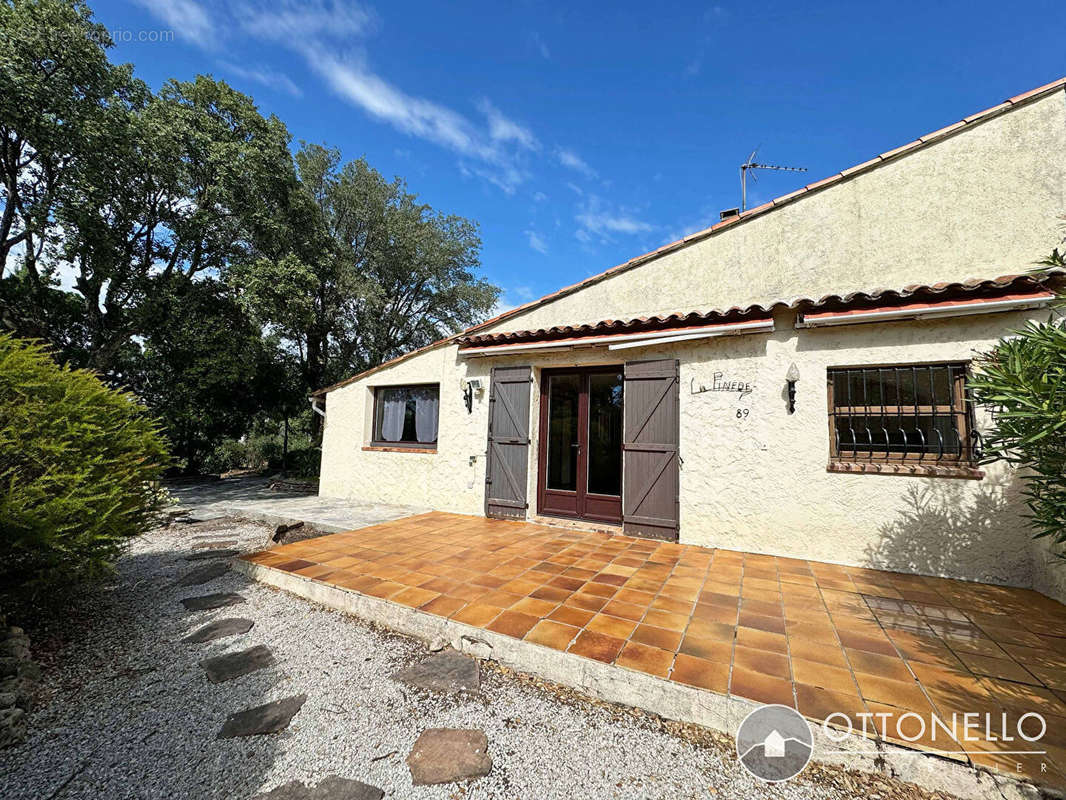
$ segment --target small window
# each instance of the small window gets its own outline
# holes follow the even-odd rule
[[[843,368],[829,368],[828,375],[830,453],[833,460],[862,462],[881,461],[936,465],[969,465],[975,461],[974,425],[966,387],[967,364],[945,364]]]
[[[381,446],[398,446],[435,448],[438,436],[439,406],[439,384],[411,386],[377,387],[374,393],[375,400],[373,444]]]

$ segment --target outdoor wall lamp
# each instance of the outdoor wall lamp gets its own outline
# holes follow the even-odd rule
[[[788,402],[788,413],[792,415],[795,411],[796,383],[799,381],[799,371],[794,361],[789,367],[786,373],[787,392]]]
[[[473,398],[475,394],[480,395],[483,390],[483,386],[482,381],[478,378],[472,378],[463,382],[463,391],[465,404],[469,414],[472,413]]]

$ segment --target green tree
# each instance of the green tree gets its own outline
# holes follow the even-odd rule
[[[986,460],[1004,460],[1020,469],[1035,538],[1049,537],[1057,544],[1066,544],[1066,319],[1052,317],[1046,322],[1029,322],[1022,328],[1001,339],[992,350],[975,358],[970,386],[974,402],[989,409],[992,417],[992,427],[984,441]],[[1066,267],[1062,256],[1057,249],[1041,263],[1040,273]]]
[[[0,218],[0,270],[6,271],[17,246],[31,278],[39,279],[39,260],[54,231],[55,209],[61,193],[86,157],[90,156],[94,138],[114,103],[129,93],[138,93],[142,86],[133,80],[131,65],[112,66],[105,53],[112,43],[106,28],[94,22],[88,6],[77,0],[3,0],[0,4],[0,78],[0,199],[4,203]]]
[[[168,460],[165,443],[155,422],[134,396],[107,388],[92,373],[58,366],[42,346],[0,334],[0,586],[18,586],[30,581],[53,582],[105,572],[130,537],[140,534],[156,520],[164,499],[155,486]]]
[[[233,270],[233,278],[256,317],[277,330],[299,355],[307,387],[311,390],[443,337],[484,319],[498,300],[500,289],[474,274],[479,264],[480,241],[476,223],[458,216],[442,214],[419,202],[399,177],[388,181],[361,158],[341,166],[339,151],[306,143],[295,156],[301,188],[290,200],[295,222],[281,252],[268,253]]]
[[[58,256],[74,270],[74,288],[82,300],[90,364],[100,372],[121,379],[116,373],[123,349],[152,324],[155,304],[146,300],[175,276],[225,275],[231,262],[247,259],[258,241],[271,238],[281,224],[276,211],[295,183],[287,131],[277,118],[263,119],[250,98],[211,78],[200,76],[193,83],[168,82],[157,96],[112,125],[108,156],[94,159],[84,178],[67,193],[57,215],[63,224]]]
[[[84,181],[86,166],[100,157],[102,143],[118,118],[147,94],[144,84],[133,79],[130,65],[111,65],[105,51],[112,44],[106,29],[93,21],[89,7],[76,0],[0,0],[0,241],[0,322],[6,328],[46,339],[63,348],[83,331],[71,318],[72,306],[52,288],[54,273],[63,264],[57,257],[59,211],[70,188]]]
[[[272,348],[264,340],[224,284],[214,279],[196,280],[177,274],[161,285],[161,292],[147,304],[155,319],[143,343],[143,351],[131,373],[133,387],[164,424],[176,458],[188,473],[198,472],[205,457],[225,438],[237,438],[246,433],[259,411],[279,405],[285,394],[284,373]]]
[[[156,95],[132,75],[131,65],[113,66],[106,56],[112,40],[81,0],[0,0],[0,265],[0,321],[6,329],[48,340],[65,360],[92,367],[118,384],[128,379],[120,370],[137,353],[133,341],[152,321],[143,313],[158,281],[179,273],[223,275],[232,261],[245,258],[283,231],[289,220],[277,216],[296,181],[286,128],[276,117],[263,118],[250,98],[205,75],[190,82],[168,81]],[[74,292],[61,291],[55,279],[61,271]]]

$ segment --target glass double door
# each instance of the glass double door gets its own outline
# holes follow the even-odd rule
[[[539,512],[543,514],[612,522],[621,522],[623,391],[622,367],[556,370],[545,370],[542,379],[540,441]]]

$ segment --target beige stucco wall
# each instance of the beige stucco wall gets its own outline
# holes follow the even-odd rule
[[[529,482],[530,514],[536,511],[537,426],[540,370],[545,367],[667,357],[681,361],[681,542],[1024,586],[1037,582],[1045,592],[1050,572],[1042,567],[1019,514],[1022,509],[1016,481],[1004,465],[990,465],[983,481],[828,473],[826,367],[970,359],[1030,315],[1045,319],[1047,311],[976,316],[944,320],[795,330],[792,313],[778,313],[776,332],[609,353],[603,348],[575,353],[487,359],[461,359],[455,346],[439,347],[330,394],[325,428],[321,493],[330,496],[415,504],[464,513],[483,513],[488,392],[477,399],[469,415],[463,403],[459,379],[467,375],[487,378],[491,365],[533,364]],[[441,383],[440,435],[437,454],[368,452],[371,387],[437,380]],[[711,385],[715,373],[754,384],[752,394],[692,393],[692,385]],[[796,414],[786,414],[784,375],[792,362],[800,369]]]
[[[459,382],[465,377],[481,376],[486,387],[492,365],[534,365],[529,482],[530,513],[536,511],[537,416],[540,368],[571,363],[619,363],[627,359],[675,357],[681,360],[681,542],[1029,586],[1066,599],[1066,580],[1041,545],[1032,543],[1022,521],[1017,482],[1003,465],[991,465],[984,481],[829,473],[825,370],[830,366],[964,360],[993,343],[1027,316],[1019,313],[796,331],[791,313],[778,312],[776,332],[609,353],[604,350],[490,359],[462,359],[453,344],[425,351],[329,393],[323,447],[321,493],[326,496],[422,505],[470,514],[483,513],[488,390],[467,414]],[[1022,272],[1061,238],[1060,217],[1066,210],[1066,95],[1059,91],[912,154],[724,231],[682,250],[496,324],[489,330],[514,330],[773,301],[777,299]],[[372,387],[438,381],[442,389],[437,454],[369,452]],[[718,393],[690,394],[690,384],[710,383],[715,372],[754,383],[757,389],[744,399]],[[801,371],[796,415],[785,412],[784,374],[793,361]]]
[[[747,221],[734,224],[700,242],[488,327],[488,331],[529,329],[694,310],[707,310],[791,298],[1003,275],[1025,271],[1062,239],[1061,215],[1066,213],[1066,93],[1061,91],[965,129],[955,135]]]

